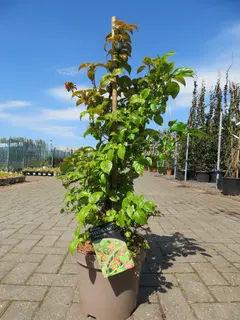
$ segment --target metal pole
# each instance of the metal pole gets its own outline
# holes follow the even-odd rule
[[[187,141],[186,152],[185,169],[185,173],[184,180],[187,181],[187,177],[188,163],[188,157],[189,147],[189,143],[190,137],[188,133],[187,137]]]
[[[237,151],[236,160],[236,177],[238,180],[239,176],[239,165],[240,151],[240,134],[239,134]]]
[[[7,172],[9,172],[10,160],[10,138],[11,140],[10,136],[8,140],[8,144],[7,159]]]
[[[176,178],[177,163],[177,157],[178,147],[178,143],[176,142],[175,148],[174,163],[174,178]]]
[[[50,138],[50,149],[51,159],[51,163],[50,164],[52,168],[53,166],[53,154],[52,145],[52,141]]]
[[[220,113],[219,127],[218,142],[218,146],[217,163],[217,172],[216,185],[216,189],[217,187],[218,182],[219,178],[220,164],[221,147],[221,143],[222,131],[222,110]]]

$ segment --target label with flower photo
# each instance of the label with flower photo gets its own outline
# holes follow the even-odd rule
[[[106,278],[117,274],[125,271],[134,267],[134,263],[126,244],[120,232],[120,228],[114,223],[107,223],[100,226],[89,229],[93,246],[104,277]]]

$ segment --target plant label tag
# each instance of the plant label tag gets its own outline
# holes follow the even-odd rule
[[[120,232],[120,228],[114,223],[107,223],[100,226],[89,229],[93,246],[104,277],[106,278],[117,274],[125,271],[134,267],[134,263],[123,237]]]

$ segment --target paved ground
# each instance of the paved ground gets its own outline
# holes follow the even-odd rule
[[[162,212],[163,217],[152,217],[149,223],[150,229],[147,236],[151,243],[151,251],[148,252],[147,261],[143,267],[139,300],[139,306],[131,318],[133,320],[240,320],[240,203],[218,195],[212,195],[174,183],[148,173],[136,183],[136,191],[156,201]],[[78,297],[76,289],[76,264],[67,252],[67,247],[74,225],[71,215],[65,216],[58,214],[62,204],[63,190],[60,183],[53,178],[44,177],[37,182],[27,183],[23,185],[0,189],[0,239],[1,243],[0,256],[0,319],[5,320],[41,320],[50,319],[83,320],[78,302]]]

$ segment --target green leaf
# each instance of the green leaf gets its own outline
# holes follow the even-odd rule
[[[92,193],[89,197],[89,201],[92,205],[93,204],[97,203],[102,196],[103,194],[103,192],[99,191],[101,192],[96,192]]]
[[[91,203],[90,205],[89,203],[88,205],[83,207],[76,215],[76,219],[77,219],[79,223],[84,225],[86,218],[87,215],[89,214],[92,207]]]
[[[107,180],[106,175],[105,174],[101,174],[100,179],[101,183],[105,184]]]
[[[126,147],[124,145],[120,144],[118,145],[118,149],[117,153],[119,158],[123,160],[124,160],[125,155],[126,151]]]
[[[154,112],[158,111],[157,110],[157,106],[156,102],[152,102],[150,106],[150,109]]]
[[[138,104],[136,103],[140,104],[143,104],[145,101],[145,99],[144,99],[138,95],[136,94],[135,94],[131,96],[130,100],[130,104]]]
[[[128,206],[126,209],[127,215],[131,218],[132,218],[133,212],[133,207],[132,206]]]
[[[174,79],[174,80],[184,85],[185,86],[186,86],[186,82],[184,78],[179,76],[176,76],[172,78]]]
[[[109,174],[111,172],[112,168],[112,162],[109,160],[104,160],[106,161],[102,161],[100,165],[101,169],[106,173]]]
[[[145,99],[149,96],[150,92],[150,89],[148,88],[146,88],[140,92],[141,97],[144,99]]]
[[[113,190],[110,190],[108,195],[110,200],[114,202],[116,202],[120,199],[119,198],[115,189],[111,189]]]
[[[107,156],[108,160],[112,161],[114,154],[115,150],[113,149],[109,149],[107,153]]]
[[[105,87],[109,85],[111,81],[110,80],[110,76],[112,75],[109,74],[107,74],[103,76],[100,80],[100,85],[101,87]]]
[[[174,82],[170,82],[167,86],[167,93],[174,99],[176,98],[180,90],[180,87],[178,83]]]
[[[124,72],[122,68],[116,68],[118,69],[114,69],[112,73],[112,75],[116,76],[120,74],[124,74]]]
[[[135,169],[136,173],[139,173],[137,174],[142,175],[144,171],[144,165],[140,164],[138,161],[134,161],[133,164],[133,168]]]
[[[146,157],[146,159],[151,167],[152,164],[152,159],[150,157]]]
[[[173,72],[172,76],[174,77],[178,76],[176,77],[193,77],[194,73],[194,71],[192,69],[188,68],[178,68]]]
[[[122,204],[122,209],[126,209],[129,205],[130,201],[131,200],[127,197],[123,199]]]
[[[123,64],[124,69],[130,74],[131,73],[131,69],[132,69],[130,65],[126,62]]]
[[[129,231],[127,231],[123,234],[128,238],[130,238],[132,233]]]
[[[119,213],[117,216],[117,225],[121,226],[119,227],[124,227],[125,225],[125,215],[123,211],[121,209]]]
[[[143,225],[147,223],[147,217],[146,213],[142,210],[141,209],[137,209],[134,214],[134,219],[136,223]]]
[[[185,130],[186,128],[186,124],[185,124],[181,122],[176,122],[168,129],[173,132],[174,131],[179,131],[181,132]]]
[[[137,74],[138,74],[143,71],[143,70],[147,67],[143,65],[141,66],[137,69]]]
[[[77,199],[79,200],[84,197],[89,197],[89,193],[86,191],[82,191],[77,195]]]
[[[163,120],[162,116],[158,115],[155,115],[153,119],[156,124],[161,125],[163,124]]]
[[[77,248],[79,243],[80,243],[80,241],[79,237],[75,237],[70,243],[69,247],[69,251],[72,255],[74,253]]]
[[[146,201],[143,207],[144,210],[149,213],[153,211],[155,207],[155,206],[154,202],[153,202],[149,200],[147,201]]]
[[[176,52],[172,51],[173,52],[169,52],[163,55],[162,57],[163,59],[167,59],[171,56],[176,54]]]

